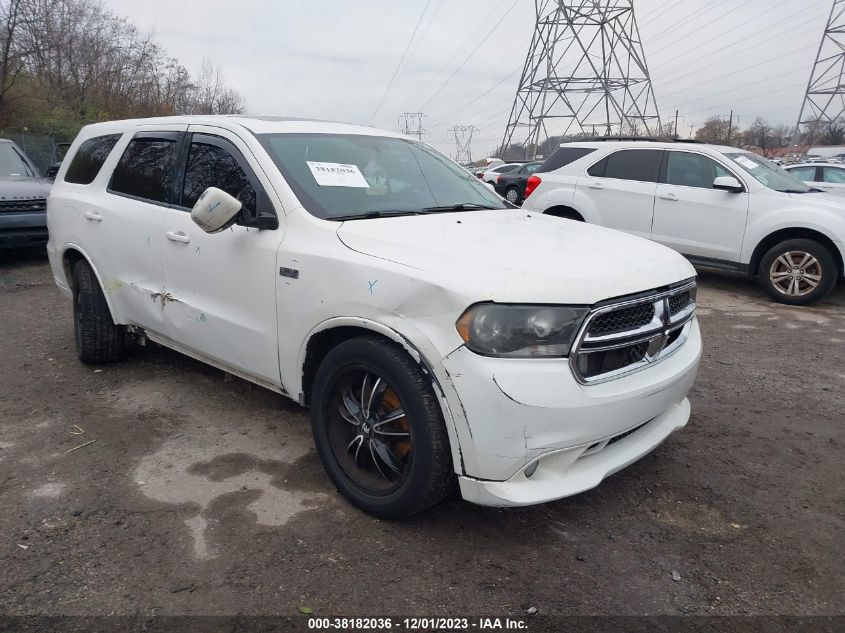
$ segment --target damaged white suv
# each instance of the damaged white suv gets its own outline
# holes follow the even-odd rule
[[[442,500],[457,480],[464,498],[483,505],[510,506],[540,503],[585,491],[650,451],[689,420],[687,395],[697,372],[702,343],[696,318],[694,269],[683,257],[662,246],[608,229],[566,222],[513,208],[456,164],[419,141],[371,128],[312,121],[235,117],[179,117],[94,124],[83,129],[65,159],[49,199],[49,255],[56,283],[72,296],[77,349],[83,363],[120,360],[129,336],[152,340],[288,396],[311,408],[315,447],[336,488],[358,507],[380,516],[402,518]]]

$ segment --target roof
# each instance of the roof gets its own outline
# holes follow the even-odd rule
[[[105,133],[124,132],[141,126],[192,125],[205,125],[230,129],[240,127],[257,134],[270,133],[301,133],[318,132],[338,134],[351,134],[380,136],[403,137],[400,133],[362,125],[302,118],[269,116],[243,115],[186,115],[182,116],[159,117],[119,120],[92,124],[84,128],[90,132]]]
[[[812,161],[814,162],[809,162],[791,163],[783,167],[783,168],[788,170],[793,168],[800,167],[832,167],[845,168],[845,163],[840,162],[818,161]]]
[[[736,147],[695,142],[689,142],[682,140],[677,141],[670,139],[659,140],[650,138],[634,137],[628,140],[619,140],[616,138],[611,137],[594,140],[573,141],[566,143],[561,143],[561,147],[573,146],[582,147],[587,147],[597,149],[606,148],[609,146],[632,147],[649,147],[665,149],[678,149],[685,146],[696,148],[707,148],[722,153],[747,153],[746,151]]]

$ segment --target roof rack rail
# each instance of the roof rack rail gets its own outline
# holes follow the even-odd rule
[[[667,137],[655,137],[633,136],[599,136],[597,137],[587,137],[583,140],[587,141],[606,142],[615,142],[619,141],[630,142],[652,142],[675,143],[701,143],[701,141],[691,139],[687,139]]]

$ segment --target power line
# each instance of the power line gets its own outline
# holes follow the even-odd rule
[[[701,14],[714,10],[727,2],[729,0],[722,0],[714,4],[708,4],[701,7],[674,25],[668,27],[649,38],[650,41],[653,42],[668,34],[676,31],[675,26],[679,24],[684,24],[691,21],[695,17]]]
[[[386,87],[383,95],[372,115],[369,123],[372,124],[377,114],[384,102],[393,84],[395,79],[413,41],[431,2],[431,0],[426,0],[426,3],[402,55]]]
[[[488,32],[485,36],[448,78],[443,83],[427,101],[423,105],[421,109],[425,108],[459,72],[470,60],[472,57],[502,23],[518,4],[519,0],[514,0],[513,4]]]

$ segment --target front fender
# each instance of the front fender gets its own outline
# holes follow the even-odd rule
[[[762,215],[756,218],[750,219],[746,232],[740,263],[749,264],[758,245],[769,236],[781,230],[798,229],[812,230],[823,235],[832,241],[839,251],[840,257],[845,261],[845,217],[841,217],[831,212],[812,209],[785,209]]]
[[[396,315],[386,317],[391,323],[384,323],[361,317],[348,316],[330,318],[320,323],[311,330],[302,342],[298,352],[297,365],[300,369],[305,366],[308,344],[315,336],[325,331],[342,327],[354,327],[364,329],[382,335],[402,346],[430,377],[446,424],[455,472],[459,474],[466,474],[468,468],[473,470],[475,463],[467,463],[468,459],[474,460],[474,451],[462,451],[460,447],[469,445],[472,441],[467,420],[457,392],[450,376],[443,365],[441,356],[433,344],[418,330],[407,321]],[[301,372],[290,380],[296,384],[286,385],[292,394],[303,393],[303,373]]]

